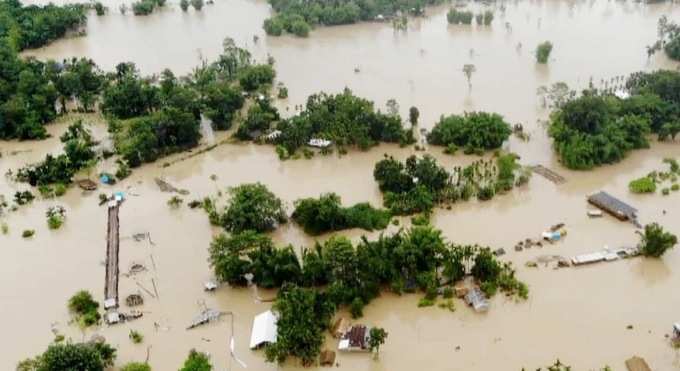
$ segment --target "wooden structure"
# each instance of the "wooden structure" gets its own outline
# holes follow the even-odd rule
[[[320,354],[320,365],[323,366],[333,366],[335,363],[336,354],[334,351],[328,350],[322,350]]]
[[[588,196],[588,202],[593,205],[612,215],[622,221],[636,221],[637,217],[637,209],[603,191],[598,192],[598,193]]]
[[[633,356],[633,357],[625,361],[626,366],[628,370],[629,371],[653,371],[643,358],[635,356]]]
[[[542,165],[535,165],[530,167],[531,171],[535,173],[542,176],[547,179],[556,184],[563,184],[567,180],[562,176],[554,171]]]
[[[119,203],[113,200],[109,205],[108,210],[107,246],[106,259],[105,294],[105,305],[106,309],[118,307],[118,289],[119,267]]]

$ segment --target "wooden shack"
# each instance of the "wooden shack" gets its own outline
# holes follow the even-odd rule
[[[629,220],[633,221],[637,219],[637,209],[603,191],[589,196],[587,200],[591,204],[614,216],[620,220],[625,221]]]

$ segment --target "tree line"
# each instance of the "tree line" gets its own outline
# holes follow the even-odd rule
[[[380,0],[368,2],[360,1],[342,0],[331,2],[316,0],[312,1],[290,0],[270,0],[269,2],[276,13],[273,17],[264,21],[263,27],[267,34],[274,36],[280,36],[285,32],[306,38],[313,27],[319,25],[326,26],[350,24],[362,21],[383,20],[404,13],[419,15],[423,14],[425,6],[439,4],[442,0]]]
[[[588,169],[605,164],[615,163],[622,160],[631,150],[649,147],[648,135],[652,133],[657,134],[659,140],[675,139],[680,129],[680,72],[660,70],[653,72],[639,72],[630,75],[625,85],[626,96],[618,96],[611,92],[591,88],[583,91],[581,95],[571,98],[552,113],[548,132],[554,141],[554,147],[564,165],[573,169]]]

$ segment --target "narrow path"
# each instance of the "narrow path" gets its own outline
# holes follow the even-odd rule
[[[108,207],[107,249],[106,264],[105,298],[106,301],[114,298],[116,306],[118,302],[118,288],[119,266],[119,204]]]

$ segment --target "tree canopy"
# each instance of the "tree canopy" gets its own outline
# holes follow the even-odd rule
[[[193,349],[189,353],[189,354],[183,365],[183,367],[178,370],[181,371],[212,371],[212,366],[209,357],[206,353],[195,351],[197,350]]]
[[[641,236],[641,250],[644,255],[654,257],[660,257],[668,250],[674,247],[677,243],[677,236],[664,230],[658,223],[652,223],[651,224],[645,225],[644,232]]]
[[[0,39],[5,41],[16,50],[41,47],[65,35],[67,31],[75,29],[83,25],[86,21],[85,6],[81,4],[68,4],[61,6],[50,4],[42,6],[36,5],[23,6],[19,0],[2,0],[0,4]]]
[[[49,345],[46,351],[34,358],[22,361],[16,368],[21,371],[52,371],[75,370],[102,371],[113,365],[116,355],[116,350],[107,343],[99,342],[77,343],[66,342],[64,343],[56,343]]]
[[[303,227],[307,233],[315,235],[331,231],[335,231],[352,228],[361,228],[366,230],[383,229],[388,226],[391,215],[389,211],[376,209],[367,203],[359,203],[349,207],[342,207],[340,198],[336,193],[322,194],[318,199],[312,198],[308,198],[300,199],[295,202],[295,209],[292,215],[292,219]]]
[[[330,140],[338,147],[356,146],[362,149],[367,149],[381,142],[409,144],[414,142],[412,129],[405,129],[401,117],[394,115],[385,114],[375,110],[373,103],[365,99],[355,96],[348,88],[341,93],[333,95],[321,93],[308,97],[305,109],[301,113],[279,123],[276,128],[282,133],[274,139],[274,143],[283,146],[289,153],[293,153],[299,148],[306,145],[312,137]]]
[[[226,230],[235,233],[250,230],[258,232],[264,232],[274,230],[279,223],[285,223],[287,218],[282,201],[275,195],[264,185],[260,183],[251,183],[249,184],[243,184],[229,189],[230,198],[228,206],[225,209],[221,219],[221,223]]]
[[[503,117],[495,113],[477,112],[466,112],[463,116],[458,115],[442,116],[431,131],[427,136],[428,142],[436,145],[447,146],[452,144],[465,149],[466,153],[471,153],[500,148],[504,141],[508,139],[511,133],[510,125],[504,121]]]

